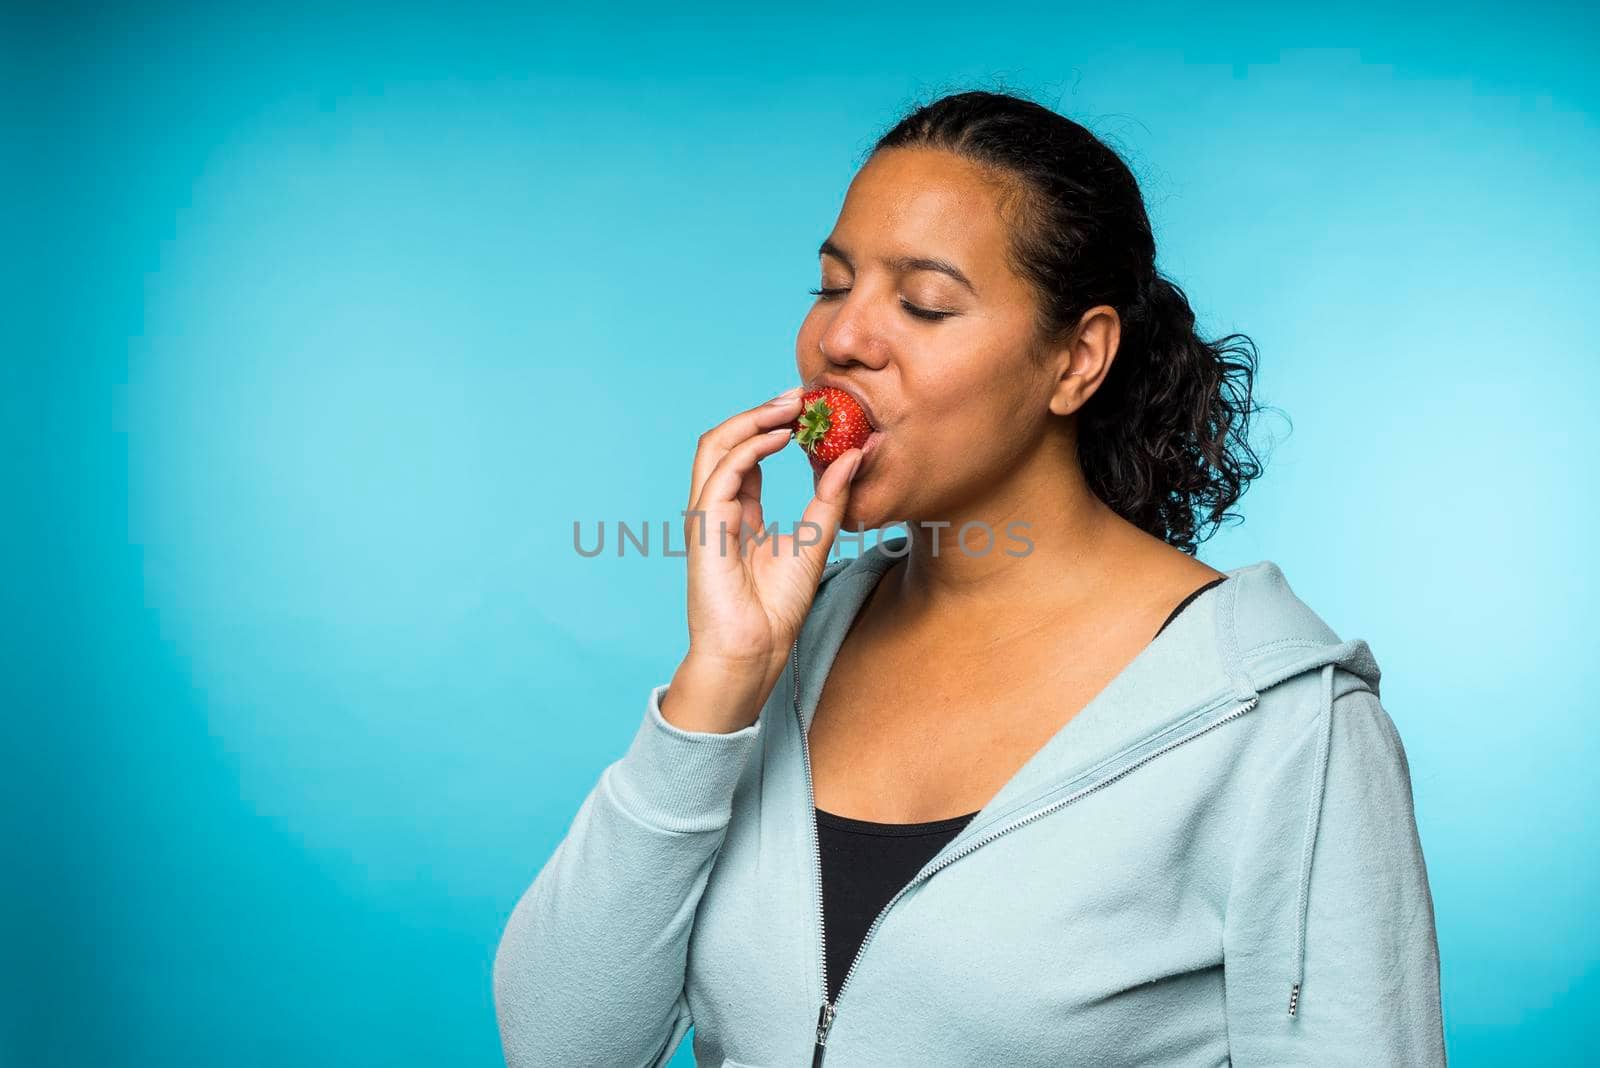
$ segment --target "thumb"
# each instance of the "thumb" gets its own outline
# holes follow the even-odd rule
[[[813,580],[819,580],[834,542],[850,497],[852,481],[862,460],[862,449],[856,448],[845,451],[819,476],[814,496],[801,516],[801,528],[807,535],[797,543],[797,555],[804,559]]]

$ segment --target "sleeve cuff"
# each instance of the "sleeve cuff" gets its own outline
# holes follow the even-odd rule
[[[725,827],[731,816],[733,794],[749,756],[760,736],[761,720],[733,732],[687,731],[668,722],[661,716],[660,703],[670,684],[662,684],[650,689],[644,719],[626,754],[612,767],[612,785],[620,804],[642,821],[667,830],[686,832],[713,830]]]

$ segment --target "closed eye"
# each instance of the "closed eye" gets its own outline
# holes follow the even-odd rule
[[[949,312],[926,309],[913,305],[903,299],[900,304],[911,315],[922,320],[938,322],[959,314],[955,312]],[[810,294],[823,301],[836,299],[850,291],[848,287],[822,288],[807,290]]]

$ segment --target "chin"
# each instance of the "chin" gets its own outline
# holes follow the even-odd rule
[[[855,533],[862,533],[876,529],[896,521],[889,508],[891,502],[878,486],[873,485],[870,471],[858,474],[858,480],[852,488],[851,496],[840,522],[840,530]],[[820,477],[820,473],[814,473],[813,488]]]
[[[846,508],[841,520],[840,530],[855,533],[861,533],[879,528],[892,521],[883,507],[863,494],[859,496],[853,496]]]

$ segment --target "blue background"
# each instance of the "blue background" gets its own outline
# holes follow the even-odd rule
[[[3,395],[10,569],[5,640],[5,1051],[15,1064],[498,1064],[489,967],[502,922],[685,649],[681,560],[577,556],[571,523],[678,521],[697,434],[793,382],[793,342],[825,237],[861,155],[907,104],[947,90],[1009,87],[1042,97],[1128,153],[1149,197],[1163,270],[1191,293],[1207,333],[1248,332],[1263,352],[1259,394],[1287,414],[1260,423],[1269,472],[1201,556],[1221,569],[1270,558],[1341,636],[1367,638],[1384,669],[1383,698],[1407,745],[1437,913],[1452,1063],[1573,1062],[1598,1049],[1588,1020],[1600,1005],[1600,890],[1594,473],[1600,144],[1595,18],[1577,5],[1333,5],[1287,15],[1279,5],[926,6],[880,15],[858,5],[634,16],[408,4],[360,10],[273,4],[254,14],[200,6],[108,15],[8,14],[9,210]],[[810,490],[805,463],[790,449],[767,464],[769,515],[793,521]]]

